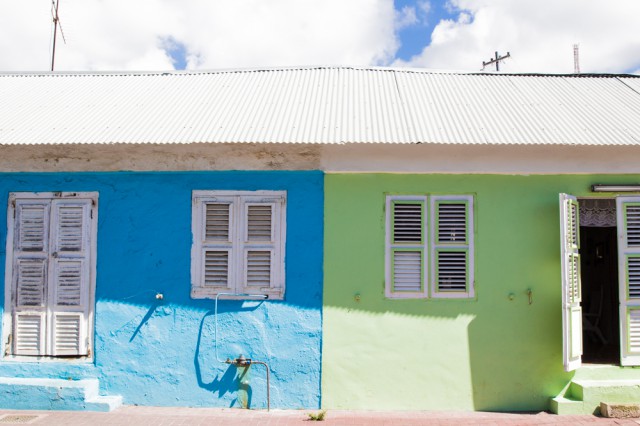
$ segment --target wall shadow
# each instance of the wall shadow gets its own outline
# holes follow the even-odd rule
[[[238,403],[245,408],[251,407],[251,398],[252,394],[251,387],[248,381],[250,368],[245,368],[239,369],[234,365],[222,363],[215,359],[216,354],[214,349],[213,359],[210,358],[206,361],[220,367],[215,369],[224,371],[221,375],[218,371],[211,380],[207,380],[203,371],[203,362],[201,358],[201,348],[203,344],[203,331],[207,320],[211,320],[215,321],[215,311],[208,311],[203,316],[200,322],[193,361],[196,380],[199,387],[208,391],[221,397],[228,393],[233,393],[242,394],[242,398],[237,397],[230,402],[230,407]],[[226,301],[218,306],[218,315],[228,313],[238,313],[255,311],[265,302],[261,301],[243,303],[243,301]],[[214,340],[213,345],[218,344],[215,340],[221,336],[213,335]],[[220,354],[220,349],[218,346],[218,356],[223,357]]]

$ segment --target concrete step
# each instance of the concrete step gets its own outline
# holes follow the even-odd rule
[[[602,416],[609,418],[635,418],[640,417],[640,404],[611,404],[602,402],[600,406],[600,411]]]
[[[562,396],[558,396],[551,399],[550,404],[550,411],[555,414],[562,415],[580,415],[584,414],[584,405],[582,401],[572,399]]]
[[[118,396],[99,396],[99,381],[95,379],[72,380],[37,378],[24,378],[0,377],[0,408],[11,409],[75,410],[98,411],[110,411],[122,405],[122,398]]]
[[[573,399],[580,400],[586,403],[596,403],[598,406],[601,402],[620,403],[640,403],[640,380],[626,380],[622,379],[616,380],[574,380],[571,383],[567,394]]]

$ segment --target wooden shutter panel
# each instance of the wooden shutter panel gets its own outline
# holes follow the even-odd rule
[[[236,278],[233,272],[236,257],[233,251],[233,242],[237,235],[234,214],[237,209],[237,198],[232,196],[212,196],[194,190],[193,199],[194,203],[192,225],[193,236],[192,257],[192,297],[212,297],[218,292],[228,292],[232,291]]]
[[[47,247],[48,240],[49,212],[49,203],[18,200],[16,203],[17,226],[15,230],[16,243],[14,247],[19,251],[24,252],[45,252]]]
[[[11,298],[12,320],[12,354],[23,356],[83,356],[89,353],[89,336],[92,298],[91,293],[93,278],[91,271],[95,267],[93,255],[94,246],[92,242],[96,229],[91,217],[97,217],[97,193],[13,193],[10,199],[15,213],[8,216],[13,235],[10,252],[12,259],[11,274],[12,280]]]
[[[582,343],[582,315],[581,300],[579,240],[579,207],[576,197],[561,193],[559,198],[560,210],[561,267],[562,297],[563,354],[563,362],[566,371],[571,371],[581,367]]]
[[[45,303],[45,296],[47,277],[47,260],[43,258],[17,258],[16,265],[14,271],[16,277],[15,292],[16,306],[20,308],[27,307],[44,307]]]
[[[229,251],[225,250],[205,250],[204,255],[204,285],[210,287],[228,287],[229,283],[229,259],[230,261]]]
[[[74,356],[87,355],[88,349],[86,332],[89,310],[90,270],[90,256],[91,212],[93,204],[90,199],[70,199],[53,199],[52,204],[52,252],[49,300],[52,315],[48,318],[50,329],[50,351],[52,356]]]
[[[52,343],[52,355],[57,356],[74,356],[87,354],[86,346],[85,315],[82,313],[67,313],[55,312],[53,315],[52,326],[53,330]]]
[[[241,276],[240,291],[247,293],[264,293],[280,299],[283,295],[282,272],[278,268],[284,255],[281,234],[285,225],[283,219],[285,197],[281,196],[270,197],[259,195],[246,195],[240,197],[242,206],[240,221],[241,231],[244,236],[239,245],[239,251],[243,257],[243,262],[240,275]]]
[[[205,224],[205,240],[210,241],[230,241],[230,223],[231,225],[230,213],[231,205],[228,203],[205,203],[205,215],[206,219]]]
[[[214,298],[221,293],[225,293],[225,298],[240,298],[247,297],[242,293],[266,294],[274,298],[282,298],[284,291],[284,256],[286,191],[193,191],[192,229],[193,233],[192,258],[192,298]]]
[[[12,297],[13,345],[12,349],[14,355],[37,356],[46,355],[46,315],[48,286],[50,201],[46,200],[24,199],[17,199],[15,203],[15,219],[13,223],[12,276]]]
[[[423,204],[420,202],[397,202],[393,204],[393,243],[422,243],[423,239]]]
[[[425,283],[425,214],[426,196],[387,196],[386,203],[386,272],[385,295],[392,298],[426,297],[427,293]]]
[[[271,284],[273,257],[273,252],[270,250],[247,250],[246,259],[246,286],[250,287],[269,288]]]
[[[432,289],[434,297],[472,297],[474,293],[473,262],[473,196],[433,196],[431,200],[432,219]]]
[[[13,316],[13,334],[14,338],[13,345],[13,352],[15,355],[28,356],[36,356],[45,355],[45,312],[16,312]]]
[[[251,204],[247,206],[247,241],[267,241],[269,242],[273,240],[272,230],[273,212],[274,206],[270,204],[261,205]]]
[[[621,340],[622,344],[621,351],[621,364],[625,366],[640,366],[640,197],[618,197],[616,201],[617,205],[617,213],[619,270],[620,326]]]
[[[422,290],[423,280],[422,267],[423,251],[398,250],[393,250],[393,292],[419,292]]]
[[[275,204],[269,203],[254,204],[253,197],[248,197],[244,200],[245,204],[244,215],[242,221],[246,226],[246,232],[245,239],[243,243],[244,248],[244,267],[243,271],[244,278],[243,286],[245,287],[244,291],[250,292],[257,288],[267,290],[271,288],[273,279],[272,275],[273,253],[275,247],[273,235],[273,215]]]
[[[467,251],[457,251],[438,249],[436,251],[436,279],[438,292],[467,292],[468,280],[468,272]]]

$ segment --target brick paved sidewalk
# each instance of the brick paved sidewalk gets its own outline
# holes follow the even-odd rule
[[[193,408],[143,407],[125,406],[110,413],[55,411],[30,411],[0,410],[0,425],[11,424],[25,424],[47,426],[71,426],[80,425],[99,426],[103,425],[116,426],[195,426],[204,425],[257,426],[265,425],[270,426],[309,425],[374,426],[459,425],[631,425],[636,426],[640,424],[640,419],[607,419],[594,416],[557,416],[543,412],[529,414],[470,412],[393,412],[349,411],[329,410],[324,422],[310,422],[306,413],[320,411],[274,410],[270,412],[253,410]]]

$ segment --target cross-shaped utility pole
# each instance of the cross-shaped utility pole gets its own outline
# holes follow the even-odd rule
[[[496,50],[495,55],[495,59],[491,59],[487,62],[483,62],[483,70],[488,65],[495,63],[496,67],[496,71],[499,72],[499,62],[505,59],[510,57],[510,53],[508,51],[507,54],[503,56],[499,56],[498,52]]]

